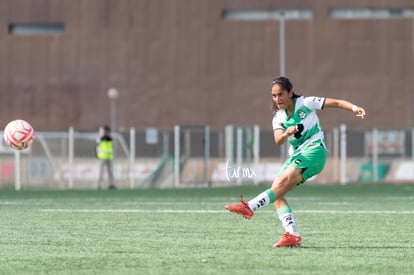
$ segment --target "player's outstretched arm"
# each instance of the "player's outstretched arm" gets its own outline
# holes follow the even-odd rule
[[[334,107],[339,108],[351,111],[357,114],[355,115],[362,118],[364,118],[366,114],[365,109],[350,102],[345,100],[339,99],[330,98],[326,98],[324,106],[327,107]]]

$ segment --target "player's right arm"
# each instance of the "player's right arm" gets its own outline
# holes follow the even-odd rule
[[[298,131],[297,127],[293,126],[290,126],[285,130],[281,128],[275,129],[274,132],[274,140],[277,145],[283,144],[284,143],[288,140],[289,136],[293,135],[294,134]]]
[[[286,129],[285,130],[283,112],[277,112],[273,118],[272,123],[274,136],[274,140],[277,145],[280,145],[286,142],[291,135],[295,134],[298,130],[295,126],[291,126]]]

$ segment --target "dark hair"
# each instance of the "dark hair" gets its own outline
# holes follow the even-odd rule
[[[276,85],[278,85],[280,88],[289,92],[293,91],[293,86],[290,80],[286,77],[281,76],[279,77],[278,77],[273,80],[272,81],[272,87]],[[279,110],[275,102],[272,102],[272,113],[273,115]],[[297,98],[301,96],[299,95],[297,95],[294,91],[292,97],[293,98]]]
[[[111,126],[105,125],[103,127],[104,131],[108,131],[109,132],[111,130],[110,127]]]

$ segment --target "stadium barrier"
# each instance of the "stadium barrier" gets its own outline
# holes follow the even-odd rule
[[[135,129],[113,133],[115,151],[114,168],[116,183],[119,188],[129,188],[209,186],[240,184],[267,184],[271,182],[287,155],[288,147],[274,145],[272,131],[268,129],[261,129],[257,126],[240,126],[230,125],[222,129],[211,129],[207,126],[177,126],[172,129],[159,129],[155,128]],[[27,151],[15,151],[7,147],[2,140],[0,144],[0,186],[13,186],[17,190],[25,188],[76,189],[90,189],[97,188],[98,172],[99,163],[95,157],[95,145],[99,136],[98,132],[76,131],[72,128],[65,132],[36,132],[36,140]],[[328,160],[322,173],[311,179],[310,183],[320,184],[331,183],[341,184],[378,182],[395,183],[409,183],[414,182],[413,138],[414,130],[364,130],[347,129],[344,124],[337,128],[325,131],[326,144],[328,151]]]

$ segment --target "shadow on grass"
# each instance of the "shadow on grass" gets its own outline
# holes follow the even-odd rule
[[[414,245],[403,245],[397,246],[399,245],[385,246],[362,246],[348,245],[350,246],[342,245],[322,246],[314,246],[300,245],[302,246],[293,247],[289,247],[287,248],[298,249],[354,249],[381,249],[385,250],[390,249],[405,249],[414,248]]]

